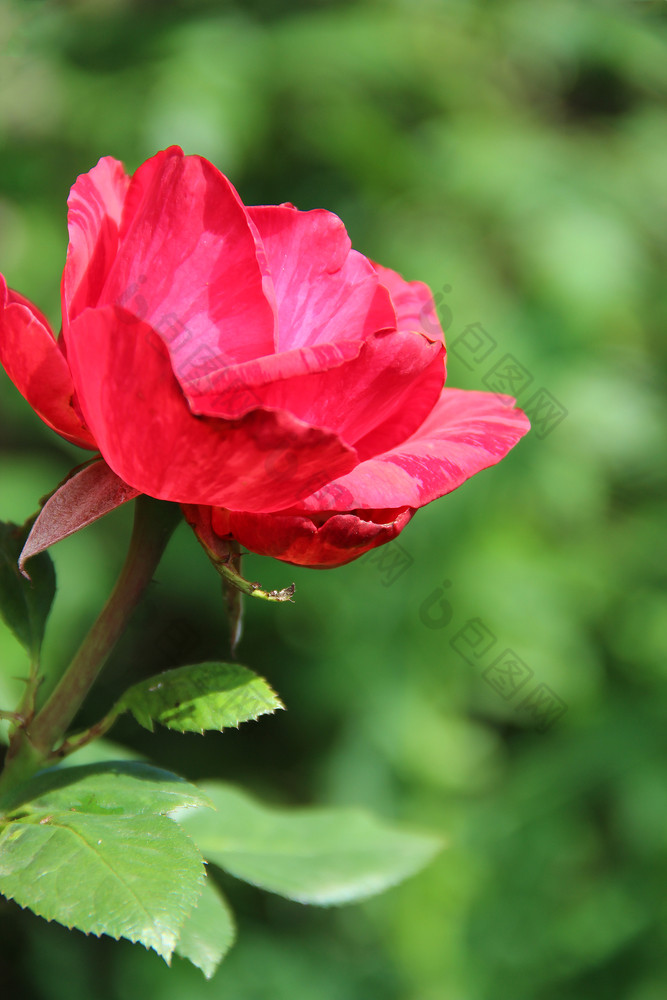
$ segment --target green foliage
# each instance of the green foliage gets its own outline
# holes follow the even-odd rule
[[[0,835],[0,892],[43,917],[82,931],[140,942],[168,959],[174,951],[182,925],[195,905],[204,878],[201,858],[183,831],[172,821],[161,816],[114,816],[53,811],[29,819],[12,821]]]
[[[207,876],[202,893],[198,900],[194,911],[181,931],[175,954],[188,960],[202,971],[207,979],[211,978],[234,941],[235,927],[231,912],[222,894],[211,878]]]
[[[55,594],[56,584],[54,566],[48,554],[43,553],[30,560],[27,570],[31,579],[26,579],[18,570],[18,559],[32,525],[30,520],[22,527],[9,523],[0,522],[0,615],[34,661],[38,659],[48,617]]]
[[[25,786],[0,825],[0,893],[41,916],[88,933],[138,941],[169,960],[177,944],[183,926],[203,889],[204,871],[201,857],[191,840],[177,824],[163,815],[177,806],[199,804],[202,800],[196,789],[172,775],[141,764],[123,763],[115,766],[74,768],[44,773]]]
[[[156,721],[170,729],[180,732],[199,732],[236,727],[242,722],[254,719],[284,707],[266,681],[247,668],[237,664],[209,662],[169,670],[133,686],[125,693],[114,711],[130,711],[142,726],[152,732]]]
[[[217,812],[194,811],[182,817],[182,823],[191,834],[207,859],[238,878],[301,903],[328,905],[352,902],[378,893],[413,874],[427,864],[443,846],[435,837],[399,831],[381,822],[366,812],[358,809],[320,809],[288,810],[267,808],[236,788],[218,783],[203,786]]]
[[[191,740],[157,727],[153,736],[121,722],[113,736],[183,772],[265,787],[282,800],[354,803],[452,833],[452,844],[422,876],[358,908],[304,910],[232,882],[229,896],[243,915],[241,939],[210,984],[184,961],[169,969],[144,949],[67,934],[8,903],[0,907],[0,962],[5,993],[37,1000],[88,1000],[104,989],[105,1000],[254,999],[270,991],[272,1000],[349,1000],[459,997],[500,1000],[660,1000],[667,995],[667,938],[664,918],[667,740],[665,505],[666,239],[662,212],[667,144],[667,23],[661,2],[586,4],[571,0],[309,2],[298,0],[143,5],[123,0],[74,5],[6,0],[0,19],[5,69],[0,86],[0,268],[11,286],[32,297],[59,327],[59,279],[65,255],[64,203],[73,177],[110,152],[131,169],[172,141],[214,159],[250,205],[292,201],[301,208],[329,207],[342,216],[357,250],[432,286],[447,334],[449,384],[480,390],[494,364],[510,353],[533,377],[521,400],[543,384],[570,413],[544,440],[532,433],[503,464],[420,512],[388,553],[404,553],[404,570],[394,579],[370,557],[326,574],[289,568],[299,596],[287,619],[248,600],[241,659],[269,676],[291,708],[254,726]],[[140,662],[146,674],[218,656],[223,625],[206,558],[183,527],[161,569],[157,611],[128,636],[109,672]],[[102,605],[117,574],[130,513],[122,510],[57,547],[59,595],[43,666],[51,678]],[[0,516],[20,523],[84,455],[46,429],[0,371]],[[476,617],[498,637],[492,658],[510,647],[569,707],[563,719],[544,733],[488,683],[484,669],[463,661],[450,643],[457,630]],[[10,707],[22,693],[23,652],[8,630],[0,629],[0,707]],[[475,321],[497,342],[496,350],[474,371],[457,338]],[[271,588],[285,583],[285,565],[246,557],[243,573]],[[453,612],[449,626],[425,627],[421,605],[439,587]],[[101,691],[87,720],[99,718],[134,677],[126,675],[118,689]]]
[[[165,814],[180,808],[210,806],[210,802],[200,789],[174,774],[144,763],[128,761],[112,761],[107,763],[61,768],[51,768],[35,775],[32,779],[16,789],[1,804],[5,816],[20,810],[21,814],[47,813],[51,810],[111,815],[118,814],[142,815],[147,814]]]
[[[0,823],[0,893],[41,916],[88,933],[139,942],[169,960],[174,952],[198,967],[209,979],[235,940],[234,921],[223,895],[205,874],[195,840],[208,860],[244,881],[299,902],[331,905],[363,899],[399,882],[426,865],[443,845],[434,837],[398,831],[357,809],[281,810],[265,808],[237,789],[214,782],[201,790],[169,772],[138,762],[121,761],[43,771],[5,798]]]

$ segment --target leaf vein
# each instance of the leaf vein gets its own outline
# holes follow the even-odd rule
[[[68,831],[75,837],[82,841],[99,861],[110,871],[127,890],[130,895],[134,898],[140,909],[151,922],[155,925],[155,918],[145,906],[136,892],[130,885],[96,849],[82,834],[66,824],[55,822],[50,822],[49,825]]]

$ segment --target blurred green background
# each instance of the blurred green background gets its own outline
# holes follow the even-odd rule
[[[128,722],[113,736],[187,776],[234,779],[274,803],[364,803],[389,818],[444,832],[450,846],[428,871],[377,899],[349,909],[319,911],[223,882],[238,916],[239,941],[211,984],[179,959],[171,970],[144,949],[66,932],[4,902],[0,907],[0,976],[4,996],[28,1000],[232,998],[236,1000],[561,1000],[662,1000],[667,994],[667,766],[665,442],[665,230],[667,154],[667,4],[646,2],[367,0],[359,3],[253,0],[245,3],[5,0],[0,3],[0,267],[11,284],[37,302],[58,326],[58,290],[66,243],[65,199],[72,181],[107,153],[123,159],[128,170],[172,142],[210,158],[232,179],[245,202],[327,207],[343,217],[356,248],[411,278],[427,280],[436,294],[449,345],[449,385],[485,389],[509,362],[529,382],[519,399],[547,390],[562,420],[542,421],[504,462],[421,512],[387,552],[328,572],[306,571],[251,556],[245,569],[268,586],[298,583],[295,606],[249,605],[240,659],[270,678],[290,710],[233,732],[192,738],[164,733],[150,741]],[[94,718],[128,678],[218,653],[227,636],[215,576],[185,525],[174,538],[158,578],[87,711]],[[129,533],[129,511],[121,510],[54,549],[60,589],[47,638],[50,676],[62,669],[113,584]],[[24,520],[82,455],[47,431],[0,371],[0,518]],[[0,632],[0,704],[9,708],[25,666],[19,649],[5,629]],[[514,697],[490,663],[507,649],[524,664],[525,685]],[[486,659],[460,655],[472,619],[497,639]],[[465,351],[478,322],[493,348],[482,361]],[[556,707],[549,720],[534,710],[538,691]]]

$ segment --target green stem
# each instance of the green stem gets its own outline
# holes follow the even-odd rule
[[[240,573],[240,552],[236,542],[225,542],[228,550],[224,556],[219,555],[206,545],[204,546],[211,560],[224,581],[244,595],[274,602],[291,602],[296,589],[294,584],[284,588],[266,591],[256,582],[251,582],[242,577]]]
[[[23,720],[23,716],[17,711],[12,711],[0,710],[0,720],[5,721],[9,721],[15,723],[19,723]]]
[[[66,731],[102,669],[151,579],[180,516],[179,506],[141,496],[135,502],[135,521],[127,558],[114,589],[100,615],[83,642],[78,652],[44,705],[27,727],[17,730],[10,744],[0,782],[0,791],[4,792],[24,780],[50,758],[53,750],[62,740]]]
[[[38,690],[43,679],[40,675],[40,668],[39,657],[32,659],[30,664],[28,677],[24,679],[26,686],[22,697],[14,713],[16,726],[25,725],[27,720],[31,720],[34,715],[36,698]]]
[[[123,710],[115,707],[99,721],[83,731],[72,735],[63,741],[50,755],[50,760],[61,760],[97,739],[105,735],[112,727]]]

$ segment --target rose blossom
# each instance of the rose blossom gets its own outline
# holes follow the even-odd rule
[[[475,473],[499,461],[529,429],[528,420],[508,396],[445,388],[445,346],[428,287],[373,263],[352,248],[342,220],[326,210],[299,211],[292,205],[245,207],[230,182],[209,162],[173,147],[150,158],[129,178],[121,163],[108,156],[76,181],[69,198],[69,245],[62,283],[62,332],[56,340],[42,312],[0,280],[0,359],[10,378],[45,423],[72,443],[100,452],[110,477],[128,485],[122,499],[141,493],[179,504],[204,543],[212,547],[216,539],[233,538],[249,549],[295,563],[319,567],[340,565],[397,536],[418,508],[455,489]]]

